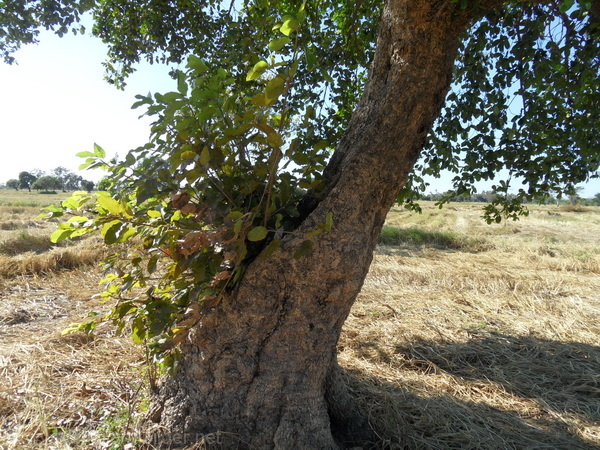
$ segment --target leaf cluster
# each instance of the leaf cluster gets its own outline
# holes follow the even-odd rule
[[[524,210],[518,206],[521,201],[543,200],[553,193],[560,195],[570,193],[575,185],[597,176],[600,163],[600,53],[600,31],[589,10],[589,2],[566,1],[558,4],[511,5],[493,12],[473,26],[464,38],[455,70],[453,87],[447,98],[443,114],[437,122],[409,188],[425,191],[424,175],[438,175],[445,170],[455,174],[453,181],[454,187],[442,204],[453,196],[474,193],[476,182],[494,180],[500,173],[506,178],[491,187],[500,198],[486,208],[484,216],[488,222],[499,221],[503,217],[516,219]],[[403,192],[404,200],[414,195]]]
[[[79,153],[86,161],[82,167],[108,169],[111,194],[101,191],[92,196],[81,192],[64,201],[60,207],[50,207],[48,217],[67,219],[51,237],[55,242],[93,232],[99,232],[106,244],[121,244],[122,252],[106,260],[108,290],[102,295],[117,301],[109,317],[122,332],[128,324],[135,342],[146,342],[165,366],[173,364],[176,345],[184,339],[187,330],[231,291],[242,276],[249,263],[258,257],[266,257],[278,249],[287,234],[292,234],[303,218],[298,204],[308,189],[318,189],[328,150],[328,142],[320,141],[313,145],[311,138],[295,131],[308,129],[314,108],[304,105],[300,108],[290,100],[300,60],[306,56],[297,44],[306,12],[301,8],[294,14],[286,14],[273,28],[274,38],[267,45],[269,56],[256,62],[241,79],[224,68],[211,64],[196,56],[189,56],[185,71],[177,72],[177,91],[138,97],[134,108],[145,108],[146,114],[154,119],[149,143],[128,153],[122,161],[109,165],[103,149],[96,145],[94,151]],[[328,214],[325,222],[309,233],[295,256],[299,258],[312,250],[311,236],[332,229],[334,216]],[[94,327],[89,322],[80,326],[90,330]]]

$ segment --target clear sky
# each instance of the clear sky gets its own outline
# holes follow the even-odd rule
[[[147,142],[150,121],[146,118],[138,119],[144,109],[131,110],[135,95],[173,90],[175,85],[168,75],[168,67],[145,65],[130,78],[125,92],[118,90],[103,80],[104,69],[101,64],[106,54],[106,49],[99,39],[88,36],[76,36],[70,35],[60,38],[49,32],[43,32],[39,44],[24,46],[16,55],[18,65],[8,65],[0,61],[0,85],[2,89],[0,104],[0,182],[17,177],[19,172],[39,169],[48,172],[60,165],[76,172],[83,160],[74,155],[79,152],[92,150],[95,142],[105,149],[108,155],[118,154],[123,155],[129,150]],[[102,176],[102,172],[90,173],[83,172],[82,176],[96,180]]]
[[[116,154],[123,155],[129,150],[147,142],[150,121],[146,118],[138,119],[144,109],[133,110],[129,107],[135,102],[135,95],[175,90],[175,83],[168,75],[168,67],[144,64],[130,77],[125,91],[118,90],[103,80],[104,71],[101,64],[106,54],[106,47],[94,37],[69,34],[61,39],[48,31],[41,34],[40,44],[25,46],[16,54],[18,65],[9,66],[0,61],[0,84],[2,91],[0,98],[0,184],[17,177],[19,172],[37,169],[48,172],[61,165],[75,172],[83,160],[74,155],[79,152],[92,150],[94,142],[103,147],[109,156]],[[450,188],[449,176],[438,180],[431,180],[430,192],[442,192]],[[600,191],[600,180],[584,185],[583,197],[592,197]],[[86,178],[96,181],[103,175],[101,171],[80,173]]]

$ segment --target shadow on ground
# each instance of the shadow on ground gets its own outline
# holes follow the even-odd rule
[[[561,342],[530,337],[518,337],[493,333],[478,333],[467,343],[446,343],[423,341],[396,347],[395,353],[379,348],[375,349],[383,361],[401,361],[402,369],[423,374],[423,381],[412,381],[406,385],[356,371],[346,372],[349,385],[369,413],[370,419],[380,439],[373,448],[444,449],[600,449],[600,347],[573,342]],[[431,376],[450,381],[448,389],[432,389]],[[370,347],[379,347],[372,343],[363,343]]]

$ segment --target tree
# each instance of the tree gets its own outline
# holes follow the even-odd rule
[[[6,183],[7,188],[18,190],[19,190],[20,185],[19,180],[15,179],[9,179]]]
[[[68,173],[64,175],[62,179],[63,181],[63,189],[66,191],[71,191],[81,189],[83,188],[82,183],[85,181],[82,176],[76,174],[72,172],[68,172]]]
[[[91,192],[94,188],[95,186],[94,182],[93,182],[89,180],[82,180],[80,183],[80,187],[88,192]]]
[[[150,144],[131,151],[119,164],[107,164],[102,148],[80,154],[90,167],[108,167],[115,199],[104,192],[75,196],[49,211],[51,216],[75,215],[52,235],[55,241],[100,229],[106,243],[120,243],[139,235],[144,246],[124,260],[111,259],[116,270],[108,290],[117,301],[111,317],[123,329],[128,316],[134,340],[148,342],[158,362],[174,369],[153,394],[154,437],[165,445],[184,445],[220,430],[227,446],[266,448],[323,448],[359,444],[370,431],[343,383],[334,354],[339,333],[364,280],[385,215],[398,197],[416,209],[414,190],[423,183],[419,175],[455,170],[455,189],[446,196],[468,194],[476,181],[489,179],[502,168],[511,174],[492,189],[497,198],[485,208],[490,221],[523,214],[520,202],[552,190],[559,191],[597,174],[600,98],[598,29],[599,1],[557,2],[406,0],[313,3],[248,1],[238,13],[234,3],[191,2],[182,10],[165,1],[62,2],[58,22],[32,2],[14,6],[14,17],[32,17],[31,24],[4,17],[4,49],[34,40],[37,24],[56,25],[63,34],[85,9],[94,9],[96,33],[109,43],[108,77],[120,86],[141,56],[180,63],[191,53],[184,70],[176,71],[177,91],[140,97],[136,105],[155,118]],[[511,96],[519,96],[524,108],[510,116]],[[514,178],[525,183],[515,196],[507,195]]]
[[[111,186],[111,181],[106,176],[99,181],[97,185],[97,189],[103,191],[109,191],[109,190]]]
[[[35,182],[37,178],[29,172],[24,171],[19,173],[19,184],[21,188],[27,188],[29,192],[31,191],[31,187],[34,182]]]
[[[569,202],[571,206],[576,206],[579,202],[581,199],[580,193],[584,190],[582,186],[572,186],[568,192],[567,192],[569,196]]]
[[[61,189],[63,185],[63,181],[59,178],[55,176],[45,175],[37,179],[31,186],[32,189],[38,190],[51,191]]]

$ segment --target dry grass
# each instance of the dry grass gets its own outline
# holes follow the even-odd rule
[[[86,320],[90,311],[106,311],[107,306],[92,299],[99,290],[100,271],[97,263],[106,255],[106,250],[97,239],[86,239],[60,246],[52,246],[48,238],[55,225],[36,219],[41,207],[65,196],[28,195],[21,192],[19,197],[5,191],[0,194],[0,291],[3,299],[0,305],[0,334],[3,344],[0,348],[0,449],[21,449],[120,448],[120,442],[134,409],[138,410],[145,377],[139,376],[144,370],[140,349],[131,345],[129,340],[114,337],[109,327],[102,327],[94,338],[80,333],[62,336],[60,332],[72,322]]]
[[[0,333],[4,343],[0,352],[0,448],[30,449],[121,448],[119,440],[126,432],[127,422],[134,410],[139,410],[140,393],[144,388],[143,361],[140,349],[131,345],[129,339],[115,338],[109,328],[101,328],[94,338],[83,334],[60,335],[60,331],[74,321],[83,321],[90,310],[102,311],[107,307],[90,299],[97,285],[98,273],[75,271],[41,279],[24,278],[21,282],[5,285],[3,290],[4,302],[0,310]]]
[[[378,249],[368,279],[346,324],[339,344],[340,360],[354,394],[363,405],[379,437],[372,448],[463,449],[592,449],[600,446],[600,210],[594,207],[578,213],[540,206],[520,222],[488,226],[479,219],[480,205],[455,204],[441,211],[428,204],[422,216],[395,209],[389,216],[387,226],[419,232],[403,232],[396,235],[426,237],[400,240]],[[24,270],[22,265],[11,278],[0,276],[3,301],[0,305],[0,448],[89,449],[123,448],[133,424],[145,408],[144,366],[141,350],[112,335],[110,329],[102,327],[95,338],[78,335],[60,336],[60,331],[71,322],[84,319],[88,311],[107,308],[91,298],[97,290],[98,269],[91,265],[68,270]],[[83,241],[75,247],[58,248],[45,253],[7,256],[5,261],[39,257],[46,258],[49,253],[74,251],[78,258],[87,249],[94,253],[92,242]],[[30,220],[18,214],[5,220]],[[9,265],[0,258],[0,268]],[[439,236],[453,237],[448,242]]]
[[[74,242],[64,242],[57,246],[50,242],[49,235],[56,229],[56,225],[36,218],[41,213],[41,208],[51,203],[55,203],[65,198],[68,194],[47,195],[23,192],[16,193],[12,191],[0,191],[0,278],[12,278],[19,275],[25,275],[46,274],[67,269],[68,270],[83,266],[95,264],[106,255],[106,250],[99,239],[84,239]],[[19,204],[24,206],[10,206]]]
[[[34,207],[38,208],[47,206],[51,204],[57,204],[72,194],[66,193],[61,192],[53,194],[42,194],[36,191],[29,192],[23,190],[17,191],[8,189],[6,190],[0,190],[0,206],[5,207]]]
[[[567,449],[600,447],[600,283],[600,210],[591,208],[587,213],[561,212],[561,216],[548,216],[546,208],[536,208],[531,215],[519,222],[490,227],[479,223],[479,212],[471,205],[453,205],[454,210],[435,210],[429,205],[422,216],[400,211],[390,214],[388,222],[391,226],[460,233],[489,243],[487,251],[472,253],[407,244],[379,249],[362,292],[347,322],[340,343],[340,360],[347,371],[348,379],[381,439],[373,445],[378,448],[445,449],[449,448],[500,449],[546,448]]]

